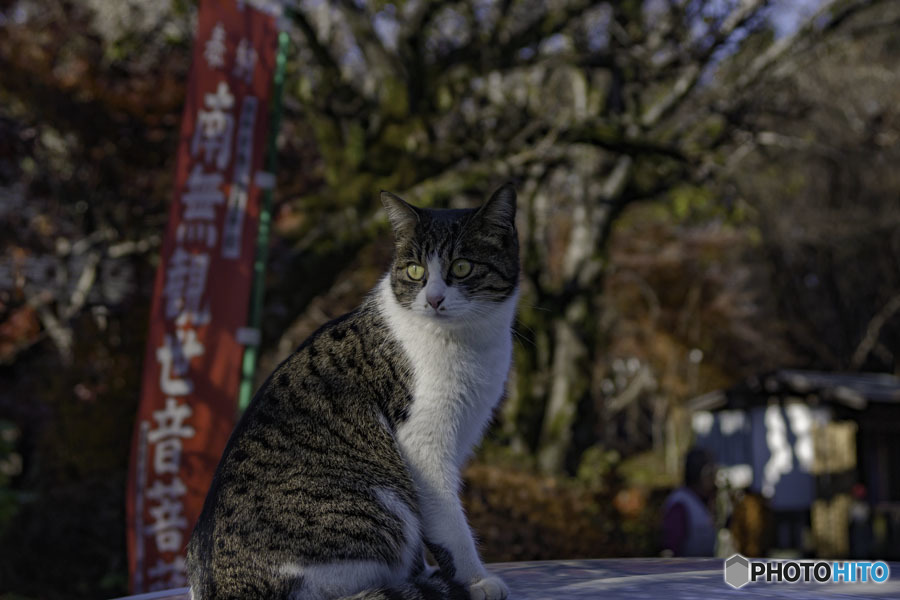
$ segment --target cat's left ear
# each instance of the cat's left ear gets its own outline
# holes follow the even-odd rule
[[[511,183],[506,183],[498,189],[478,211],[476,216],[486,222],[497,227],[511,230],[515,230],[516,198],[516,193],[515,189]]]
[[[396,239],[412,235],[419,220],[419,214],[416,208],[412,206],[399,197],[387,191],[381,190],[381,200],[385,208],[387,215],[395,234]]]

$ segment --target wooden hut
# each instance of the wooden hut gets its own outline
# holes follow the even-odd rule
[[[781,370],[749,378],[732,388],[699,396],[689,402],[696,444],[713,452],[722,468],[723,480],[733,487],[744,488],[765,498],[774,516],[775,547],[825,557],[900,558],[900,378],[877,374],[846,374],[793,370]]]

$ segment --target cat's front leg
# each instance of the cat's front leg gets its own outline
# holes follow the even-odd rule
[[[510,593],[501,578],[489,574],[478,556],[474,541],[456,491],[458,486],[446,485],[446,478],[442,481],[423,481],[419,477],[419,498],[423,521],[423,531],[427,546],[445,574],[467,585],[472,600],[504,600]]]

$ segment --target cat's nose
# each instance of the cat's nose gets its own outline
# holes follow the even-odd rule
[[[444,300],[444,294],[427,294],[426,297],[427,302],[436,310],[437,310]]]

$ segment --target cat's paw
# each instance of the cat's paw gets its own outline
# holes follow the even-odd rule
[[[509,595],[509,591],[503,580],[498,577],[489,575],[477,581],[469,586],[469,591],[471,600],[505,600]]]

